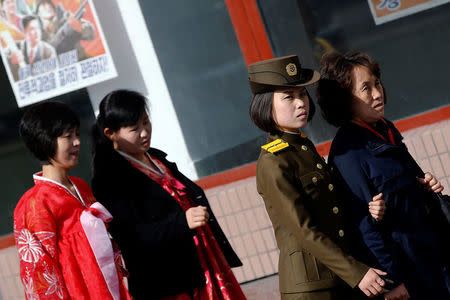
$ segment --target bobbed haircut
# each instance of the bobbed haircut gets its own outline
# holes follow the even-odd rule
[[[99,113],[92,129],[92,136],[94,148],[93,151],[94,157],[97,152],[103,149],[113,149],[113,143],[104,134],[105,128],[108,128],[115,132],[122,127],[132,126],[136,124],[143,113],[148,111],[146,97],[135,91],[121,89],[110,92],[102,99],[99,106]]]
[[[265,93],[259,93],[254,95],[251,101],[249,109],[249,114],[252,121],[258,128],[268,133],[273,134],[280,131],[276,123],[273,118],[272,106],[274,92],[267,92]],[[308,121],[311,121],[315,113],[315,105],[308,91],[306,90],[308,96],[309,102],[309,106]]]
[[[37,16],[33,15],[29,15],[25,16],[22,20],[22,26],[24,30],[25,31],[29,23],[34,20],[37,20],[39,24],[41,24],[40,20]]]
[[[29,107],[25,112],[20,121],[19,128],[19,132],[26,146],[39,161],[43,165],[50,164],[50,159],[54,158],[57,149],[57,138],[61,136],[65,133],[79,128],[80,124],[79,118],[69,106],[61,102],[49,101],[35,104]]]
[[[368,68],[377,79],[381,80],[381,71],[378,63],[374,61],[365,53],[358,51],[353,51],[342,54],[335,51],[329,51],[322,56],[320,63],[320,68],[321,78],[318,82],[317,87],[317,92],[318,102],[325,120],[332,125],[338,127],[342,126],[353,118],[352,108],[352,104],[354,97],[352,92],[353,86],[353,69],[357,66],[363,66]],[[384,98],[386,103],[386,92]]]

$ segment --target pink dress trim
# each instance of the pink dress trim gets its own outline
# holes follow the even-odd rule
[[[98,202],[95,202],[88,208],[81,213],[80,220],[82,226],[87,238],[109,290],[113,298],[119,300],[120,298],[120,292],[118,274],[114,259],[113,247],[108,233],[106,229],[105,223],[112,221],[112,216],[104,206]]]

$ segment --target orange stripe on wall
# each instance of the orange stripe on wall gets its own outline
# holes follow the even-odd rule
[[[207,189],[231,183],[240,180],[256,176],[256,163],[257,162],[238,167],[202,178],[196,181],[196,185],[197,184],[204,189]]]
[[[431,124],[446,120],[450,118],[450,105],[413,116],[402,119],[394,122],[395,126],[402,132],[412,129]]]
[[[204,189],[207,189],[231,183],[236,181],[245,179],[251,177],[256,176],[256,163],[249,164],[202,178],[195,182]],[[395,126],[402,132],[427,125],[450,119],[450,105],[403,119],[394,122]],[[316,149],[321,156],[328,156],[331,144],[331,140],[316,145]]]
[[[273,58],[273,54],[264,27],[256,2],[253,0],[225,0],[230,17],[232,23],[241,49],[242,53],[247,65],[257,61]]]
[[[15,246],[14,235],[12,234],[8,235],[2,236],[0,238],[0,249],[8,248],[9,247]]]

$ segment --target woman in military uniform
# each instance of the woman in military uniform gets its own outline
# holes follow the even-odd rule
[[[300,131],[314,115],[315,108],[305,87],[316,82],[320,77],[318,72],[301,67],[297,56],[287,56],[258,62],[248,66],[250,87],[254,95],[249,110],[252,121],[262,130],[269,133],[267,144],[262,147],[257,166],[257,188],[265,203],[266,208],[273,225],[278,247],[280,251],[279,264],[279,274],[281,298],[285,300],[298,299],[351,299],[352,289],[357,286],[369,297],[382,294],[384,282],[380,276],[387,273],[366,266],[344,252],[346,235],[343,223],[342,207],[337,197],[330,169],[317,152],[312,142]],[[384,202],[378,194],[370,204],[372,216],[376,219],[382,217],[384,210]]]

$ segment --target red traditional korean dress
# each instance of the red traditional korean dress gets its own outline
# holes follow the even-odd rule
[[[191,293],[184,293],[164,298],[164,300],[228,300],[237,300],[246,299],[239,285],[208,224],[196,229],[197,233],[193,237],[200,263],[205,275],[206,286],[196,289]],[[186,187],[172,175],[171,171],[162,163],[154,157],[146,156],[158,167],[158,171],[153,169],[123,152],[117,151],[123,156],[136,168],[156,182],[174,198],[184,211],[192,207],[197,206],[193,201]]]
[[[27,299],[96,299],[100,300],[111,299],[131,299],[124,284],[120,264],[120,252],[114,249],[105,225],[113,218],[109,213],[100,203],[96,202],[88,185],[81,179],[74,177],[69,177],[76,191],[76,196],[66,187],[56,182],[37,174],[33,176],[36,185],[24,194],[17,205],[14,212],[14,233],[20,261],[20,274]]]

